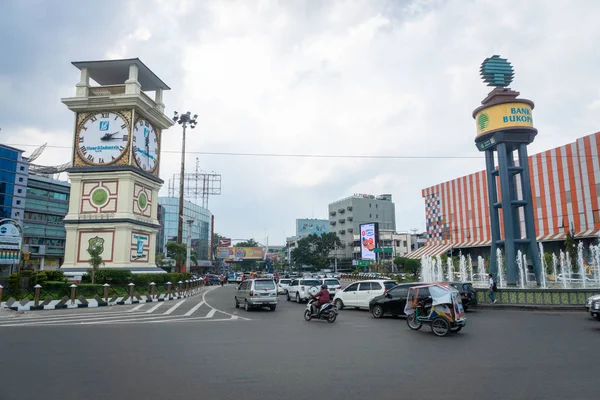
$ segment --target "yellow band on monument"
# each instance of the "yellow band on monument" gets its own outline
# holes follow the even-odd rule
[[[475,118],[478,136],[489,132],[507,128],[523,127],[524,128],[533,128],[532,110],[531,106],[525,103],[517,102],[510,102],[491,106],[482,110],[476,114]]]

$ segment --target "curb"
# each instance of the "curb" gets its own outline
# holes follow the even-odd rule
[[[581,312],[585,312],[585,309],[583,305],[573,306],[556,306],[548,305],[550,306],[538,305],[523,305],[501,304],[481,304],[468,308],[475,310],[489,310],[493,309],[504,310],[511,310],[534,311],[560,311]]]
[[[77,299],[76,299],[74,304],[69,300],[67,304],[58,304],[60,300],[54,300],[48,305],[33,306],[33,301],[21,306],[18,302],[14,303],[20,305],[8,307],[5,302],[0,303],[0,310],[21,311],[32,311],[55,310],[65,309],[88,308],[92,308],[108,306],[156,303],[166,301],[184,299],[202,293],[204,287],[201,288],[184,293],[173,293],[171,297],[167,299],[166,294],[162,297],[152,299],[130,300],[123,301],[123,297],[117,298],[115,301],[106,303],[104,302],[99,303],[94,299],[87,299],[86,304]]]

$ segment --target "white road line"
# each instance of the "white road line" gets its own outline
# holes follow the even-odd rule
[[[5,323],[11,323],[17,321],[27,321],[31,322],[38,321],[57,320],[70,319],[74,319],[91,317],[104,316],[119,316],[127,312],[127,310],[117,310],[110,312],[85,312],[71,313],[60,315],[55,313],[46,315],[37,315],[33,317],[24,316],[22,317],[16,317],[4,318],[0,319],[0,324]],[[41,311],[39,312],[43,313],[46,311]],[[134,314],[140,314],[139,312]]]
[[[164,313],[162,314],[164,315],[168,315],[170,314],[182,304],[187,300],[184,299],[177,303],[169,309]]]
[[[129,310],[126,311],[128,312],[133,312],[138,310],[145,306],[145,302],[144,304],[141,304]]]
[[[202,298],[202,299],[206,305],[213,309],[214,309],[217,311],[230,316],[234,316],[235,315],[230,313],[214,308],[216,307],[213,307],[207,302],[205,297],[207,293],[215,289],[215,287],[212,287],[204,292]],[[250,318],[240,317],[238,315],[238,319],[248,320],[252,320]]]
[[[159,302],[158,304],[154,306],[150,309],[145,312],[147,313],[151,313],[153,312],[164,304],[166,303],[163,302]]]
[[[217,311],[216,309],[212,308],[209,312],[205,317],[205,318],[209,319],[207,318],[212,318]]]
[[[41,321],[27,322],[0,324],[0,327],[19,326],[39,326],[43,325],[47,326],[52,325],[76,325],[96,323],[109,323],[115,321],[125,321],[129,320],[135,322],[146,319],[152,319],[153,316],[145,313],[137,313],[133,314],[123,314],[107,317],[85,318],[66,320],[57,320]],[[177,316],[167,316],[162,318],[171,318]]]
[[[183,315],[186,317],[190,316],[201,307],[204,303],[204,301],[202,301],[199,303],[191,309],[186,313]]]

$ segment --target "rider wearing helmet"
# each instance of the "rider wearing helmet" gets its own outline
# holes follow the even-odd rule
[[[330,296],[327,285],[325,284],[321,285],[321,290],[312,297],[318,300],[314,302],[312,304],[312,310],[313,314],[317,314],[317,313],[321,306],[330,302]]]

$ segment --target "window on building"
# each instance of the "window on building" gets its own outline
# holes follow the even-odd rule
[[[372,218],[372,214],[369,214],[369,218]]]
[[[20,166],[20,171],[25,171],[25,167],[24,166]]]
[[[369,204],[369,208],[372,208],[372,204],[370,202]]]
[[[21,204],[21,200],[16,200],[16,205],[20,205]]]
[[[21,177],[20,177],[17,179],[19,180],[17,181],[22,183],[23,182],[23,178]]]
[[[376,208],[378,208],[378,204],[376,204]]]
[[[379,218],[378,215],[379,214],[376,214],[376,218]]]
[[[16,212],[15,213],[16,218],[17,217],[20,216],[20,212],[18,211]]]
[[[537,196],[535,200],[536,206],[537,208],[541,208],[541,197],[539,196]]]
[[[22,189],[18,188],[20,189],[17,189],[17,193],[20,194],[22,193]]]
[[[565,191],[566,202],[568,203],[572,203],[572,200],[571,191]]]

